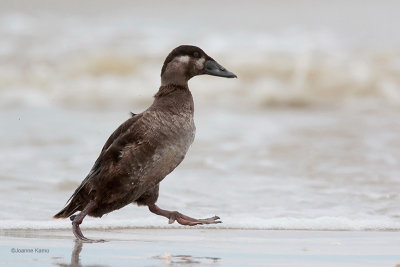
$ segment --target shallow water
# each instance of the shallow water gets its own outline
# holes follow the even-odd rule
[[[287,229],[400,229],[398,204],[400,185],[398,179],[400,122],[395,111],[353,110],[349,108],[251,111],[226,110],[207,108],[196,112],[197,137],[184,162],[161,183],[160,205],[166,208],[175,209],[198,217],[218,214],[225,222],[219,227]],[[1,115],[1,120],[6,122],[7,130],[2,132],[1,171],[2,186],[0,215],[3,220],[0,227],[71,227],[68,221],[47,221],[61,207],[88,172],[107,137],[128,115],[119,112],[83,111],[60,109],[9,110]],[[92,225],[97,227],[118,226],[167,226],[167,221],[151,214],[146,209],[130,206],[109,215]]]
[[[121,1],[110,14],[108,1],[91,7],[90,0],[77,9],[70,5],[59,5],[43,2],[34,6],[22,1],[11,3],[1,1],[0,36],[0,183],[0,228],[70,228],[70,221],[50,219],[62,206],[90,169],[109,134],[129,116],[128,111],[140,112],[149,104],[159,85],[159,72],[166,54],[175,46],[182,43],[197,44],[224,66],[238,75],[239,79],[220,79],[213,77],[197,77],[190,82],[196,105],[197,137],[184,162],[161,183],[160,206],[198,217],[218,214],[224,222],[220,227],[268,229],[310,229],[333,230],[400,229],[399,189],[400,123],[398,118],[400,103],[400,55],[398,35],[393,33],[400,22],[396,12],[398,5],[395,1],[346,3],[346,11],[341,12],[344,2],[325,4],[309,2],[281,1],[279,5],[256,0],[247,5],[207,2],[194,14],[191,6],[179,7],[180,0],[167,5],[160,3],[158,16],[153,15],[151,6],[135,1],[128,4]],[[144,208],[130,206],[106,216],[100,220],[85,220],[86,227],[170,227],[164,219],[151,214]],[[207,21],[200,12],[209,9]],[[235,15],[241,13],[246,19],[238,21]],[[180,16],[170,17],[178,9]],[[341,14],[343,20],[336,19],[335,14]],[[217,16],[223,9],[225,16]]]

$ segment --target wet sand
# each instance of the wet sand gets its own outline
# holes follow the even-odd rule
[[[75,242],[71,232],[67,230],[2,230],[0,244],[1,266],[44,266],[48,265],[65,266],[225,266],[381,266],[397,266],[400,262],[400,232],[366,232],[344,231],[275,231],[253,230],[209,229],[183,229],[132,229],[88,230],[84,231],[89,238],[102,238],[109,241],[104,243],[85,243]]]

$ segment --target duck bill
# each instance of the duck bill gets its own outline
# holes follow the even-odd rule
[[[237,76],[233,73],[229,71],[215,61],[213,60],[208,60],[205,62],[205,66],[204,73],[210,75],[222,77],[231,78],[237,78]]]

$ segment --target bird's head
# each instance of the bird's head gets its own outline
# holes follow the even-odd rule
[[[231,78],[236,78],[237,76],[233,73],[229,71],[219,64],[212,58],[206,54],[203,50],[198,47],[189,45],[182,45],[171,51],[171,52],[167,57],[162,68],[161,75],[162,85],[174,84],[181,85],[187,85],[188,80],[195,76],[205,74],[222,77]]]

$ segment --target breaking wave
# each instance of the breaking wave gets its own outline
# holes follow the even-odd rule
[[[188,32],[185,38],[179,38],[174,31],[155,27],[151,30],[141,30],[132,26],[125,20],[104,21],[97,25],[91,20],[64,18],[55,21],[51,16],[36,17],[22,14],[7,14],[0,19],[0,33],[2,37],[0,44],[0,107],[60,105],[64,106],[98,108],[118,106],[143,106],[149,104],[159,85],[159,77],[161,66],[168,52],[177,45],[175,40],[194,40]],[[400,49],[376,48],[360,50],[347,46],[334,35],[323,32],[292,31],[279,34],[259,33],[240,33],[232,35],[202,35],[196,38],[200,46],[229,69],[236,73],[240,79],[230,80],[211,78],[193,79],[190,86],[199,102],[217,102],[224,104],[236,102],[246,105],[263,107],[274,106],[301,106],[335,104],[351,101],[369,102],[400,105]]]

